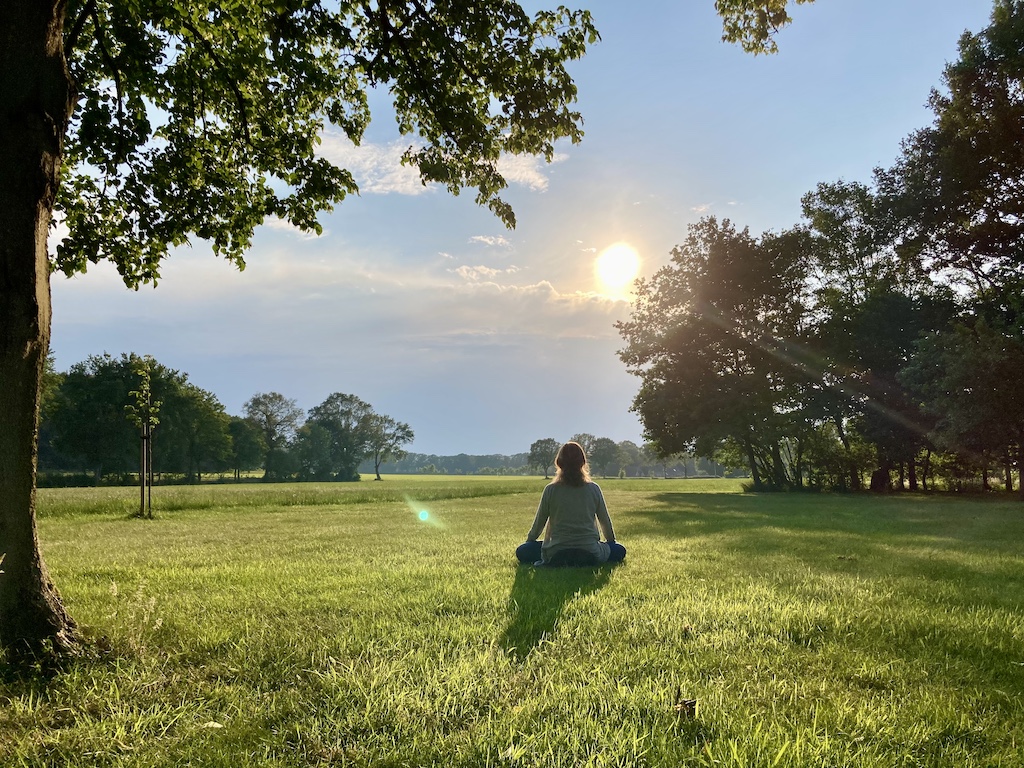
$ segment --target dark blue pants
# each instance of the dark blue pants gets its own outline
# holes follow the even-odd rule
[[[533,541],[524,543],[517,548],[516,555],[519,562],[525,564],[532,564],[540,560],[542,556],[542,541]],[[626,548],[617,542],[613,542],[609,544],[610,551],[608,562],[612,563],[623,561],[626,555]]]

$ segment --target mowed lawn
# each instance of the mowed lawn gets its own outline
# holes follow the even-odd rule
[[[732,480],[600,480],[628,560],[618,567],[550,570],[517,567],[512,553],[531,523],[543,478],[390,478],[347,485],[258,485],[155,489],[156,520],[130,519],[138,494],[131,489],[41,490],[40,537],[50,571],[96,652],[54,674],[0,677],[0,765],[5,766],[993,766],[1024,766],[1024,503],[1001,498],[744,494]]]

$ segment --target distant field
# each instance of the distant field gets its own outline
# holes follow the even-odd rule
[[[0,679],[0,765],[7,766],[887,766],[1021,766],[1024,758],[1024,504],[1000,499],[743,494],[732,480],[600,480],[628,558],[622,567],[572,570],[517,569],[512,553],[530,525],[543,478],[390,476],[382,482],[156,488],[154,522],[128,518],[138,501],[132,488],[40,491],[40,536],[48,564],[73,614],[106,655],[77,663],[52,679]],[[695,717],[676,706],[681,699],[697,699]]]

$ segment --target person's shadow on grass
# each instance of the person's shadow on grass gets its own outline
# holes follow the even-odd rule
[[[508,604],[510,619],[501,639],[501,647],[521,662],[525,659],[536,646],[552,633],[567,603],[574,597],[589,594],[600,589],[608,582],[614,565],[606,564],[601,566],[560,568],[519,566],[512,587]]]

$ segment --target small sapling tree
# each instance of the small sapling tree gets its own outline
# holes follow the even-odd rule
[[[152,519],[152,492],[153,478],[152,441],[153,431],[159,423],[159,413],[161,401],[152,399],[151,382],[152,357],[132,357],[132,369],[139,381],[137,390],[130,391],[129,396],[135,401],[125,406],[125,412],[128,419],[140,431],[140,468],[139,472],[140,500],[139,517]]]

